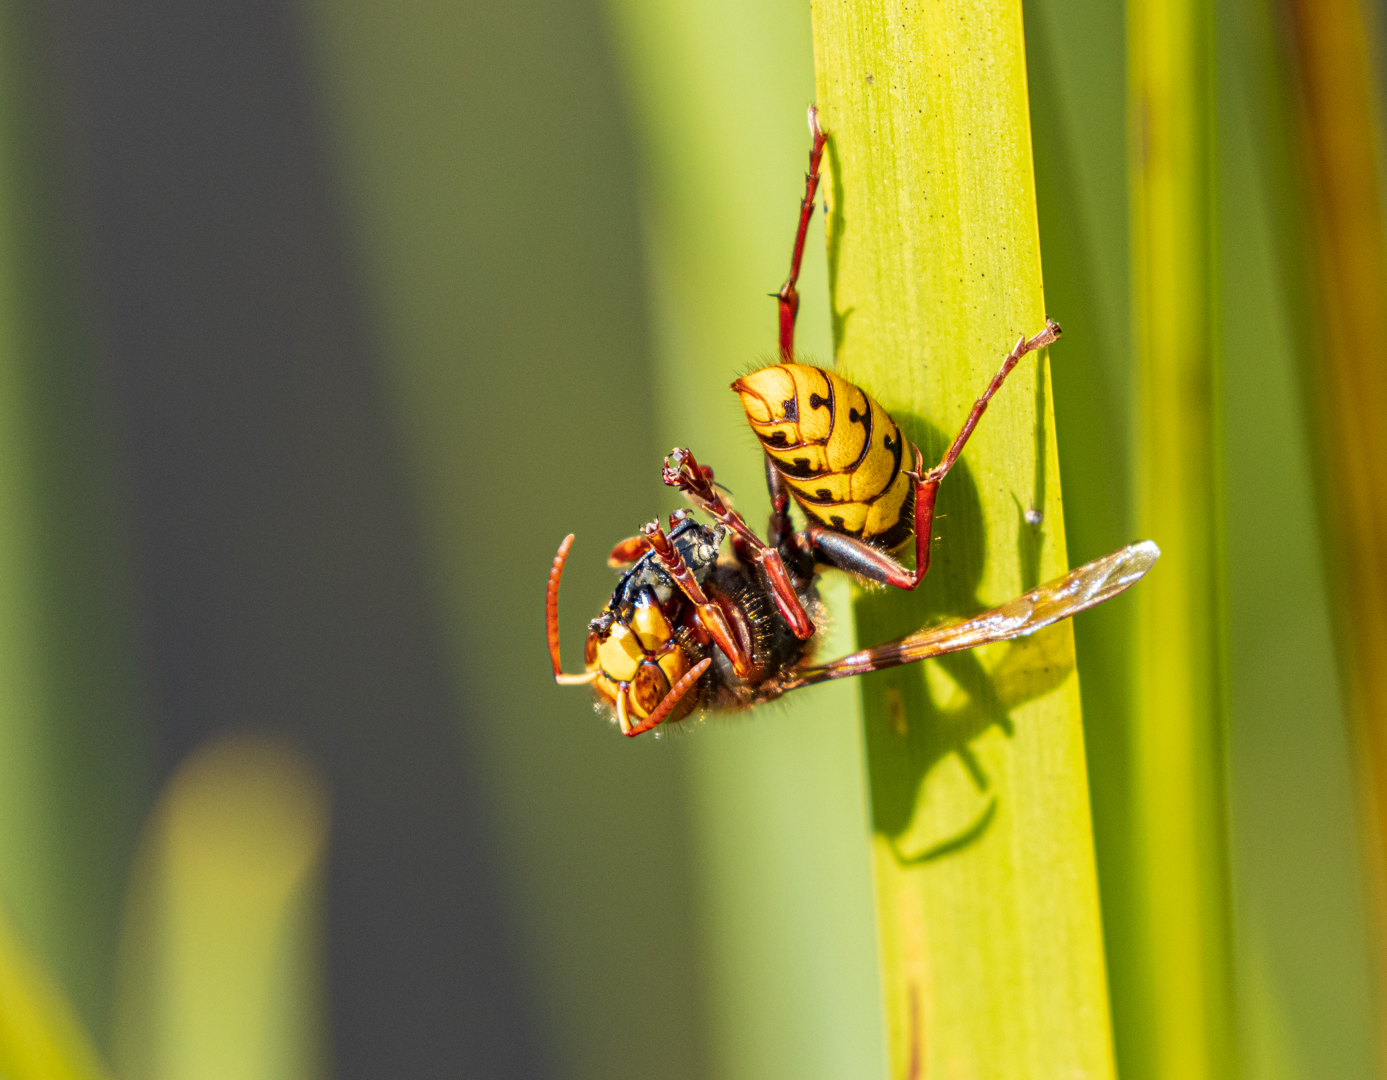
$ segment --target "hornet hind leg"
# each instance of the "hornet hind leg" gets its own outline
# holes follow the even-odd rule
[[[810,154],[810,168],[806,176],[805,194],[801,203],[799,221],[792,253],[789,276],[775,296],[778,302],[780,359],[787,362],[793,360],[795,328],[799,303],[799,295],[796,288],[807,238],[807,233],[820,180],[820,165],[827,138],[819,125],[817,109],[811,106],[808,115],[813,142]]]
[[[907,570],[891,556],[862,540],[816,525],[805,531],[814,552],[830,564],[877,582],[908,590],[914,590],[929,570],[935,505],[940,484],[958,459],[991,400],[1023,356],[1053,343],[1060,336],[1061,328],[1052,320],[1047,320],[1046,327],[1033,337],[1020,339],[984,392],[976,401],[958,434],[940,462],[930,470],[924,472],[922,455],[914,445],[915,469],[906,473],[914,482],[914,505],[915,569]]]

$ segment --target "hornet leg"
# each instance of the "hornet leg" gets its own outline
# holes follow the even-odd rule
[[[782,361],[789,361],[793,359],[795,326],[799,303],[799,297],[796,287],[800,271],[809,222],[813,212],[815,197],[820,181],[820,165],[827,137],[820,127],[816,108],[811,106],[808,113],[813,142],[810,154],[810,168],[806,176],[805,194],[801,203],[799,221],[792,253],[789,277],[774,296],[778,299],[780,356]]]
[[[693,687],[706,671],[713,661],[709,658],[705,658],[688,671],[670,690],[653,712],[644,720],[632,725],[626,713],[625,704],[626,690],[622,691],[618,699],[619,721],[623,734],[631,738],[652,729],[664,720],[689,690]]]
[[[697,506],[730,530],[741,551],[760,565],[765,574],[778,610],[797,638],[804,641],[813,635],[815,628],[799,600],[794,585],[777,549],[766,545],[750,528],[740,514],[727,507],[711,482],[711,470],[700,466],[689,450],[675,448],[667,458],[663,471],[664,483],[678,489]]]
[[[1060,326],[1048,319],[1046,327],[1034,337],[1021,339],[1009,354],[981,397],[977,399],[958,434],[944,456],[936,466],[926,472],[918,448],[912,446],[915,458],[915,470],[905,473],[915,481],[913,511],[916,561],[914,571],[908,571],[895,559],[865,542],[818,526],[806,530],[810,542],[831,564],[858,574],[868,579],[908,590],[916,588],[929,569],[934,514],[939,485],[956,462],[986,409],[1008,375],[1024,355],[1049,345],[1060,336]]]
[[[699,622],[733,664],[734,670],[739,677],[746,678],[752,671],[751,657],[736,636],[721,607],[706,596],[678,549],[674,546],[656,521],[643,527],[643,535],[663,566],[687,597],[695,606]]]

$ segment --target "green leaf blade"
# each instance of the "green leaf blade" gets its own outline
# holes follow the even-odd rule
[[[893,1076],[1109,1076],[1112,1053],[1072,630],[1066,623],[1029,639],[868,677],[863,688],[880,934]],[[929,459],[938,458],[1012,344],[1044,325],[1021,14],[1017,3],[953,3],[901,18],[892,5],[821,2],[814,6],[820,107],[831,134],[830,249],[838,370],[877,397]],[[916,594],[882,591],[859,597],[856,610],[861,648],[907,632],[942,616],[968,613],[1004,601],[1067,569],[1053,416],[1046,361],[1027,357],[1009,378],[941,491],[933,569]]]

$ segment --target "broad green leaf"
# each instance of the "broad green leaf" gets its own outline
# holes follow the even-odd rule
[[[863,685],[879,925],[892,1076],[1111,1076],[1113,1064],[1072,629],[1063,623],[1028,643],[1014,643],[868,677]],[[1045,325],[1020,3],[955,2],[928,6],[819,0],[814,7],[819,102],[830,140],[829,257],[838,370],[880,399],[930,461],[938,458],[1011,345]],[[1047,361],[1024,359],[991,406],[941,493],[933,569],[916,594],[876,591],[857,600],[858,644],[868,646],[936,619],[1001,602],[1067,568]],[[1046,676],[1019,680],[1015,667]]]

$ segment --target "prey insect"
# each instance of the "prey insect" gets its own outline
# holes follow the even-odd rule
[[[589,684],[629,737],[699,711],[746,708],[820,682],[877,671],[1036,632],[1121,593],[1144,575],[1160,555],[1155,543],[1141,542],[1083,566],[988,612],[940,624],[825,663],[815,663],[813,653],[821,611],[815,583],[822,568],[831,565],[873,582],[914,589],[928,570],[936,493],[994,395],[1023,356],[1056,341],[1060,328],[1050,320],[1040,333],[1020,340],[969,414],[943,459],[930,470],[885,410],[862,390],[831,372],[793,362],[798,279],[826,138],[811,108],[813,145],[788,279],[777,293],[781,361],[734,382],[749,421],[763,444],[772,508],[767,540],[762,540],[724,500],[707,469],[686,449],[674,449],[664,463],[663,478],[714,523],[701,525],[688,510],[671,515],[668,532],[656,520],[614,548],[608,562],[623,571],[612,597],[588,629],[582,674],[564,674],[559,651],[558,593],[573,535],[563,540],[549,574],[545,624],[554,677],[561,684]],[[915,537],[915,568],[908,571],[889,553]],[[792,498],[806,515],[807,528],[796,532],[789,509]],[[907,445],[915,468],[905,468]]]

